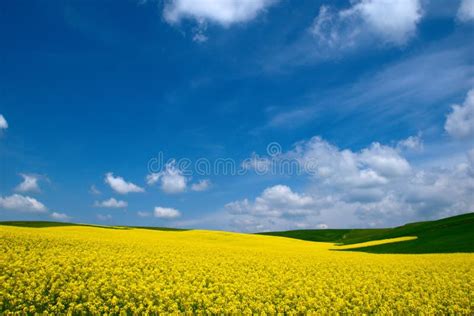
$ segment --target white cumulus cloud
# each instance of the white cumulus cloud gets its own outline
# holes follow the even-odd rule
[[[106,174],[105,179],[105,183],[109,185],[112,189],[118,193],[123,194],[127,194],[133,192],[144,192],[144,189],[130,182],[125,181],[122,177],[118,176],[114,176],[112,172],[110,172]]]
[[[296,160],[302,167],[303,174],[299,174],[299,180],[306,182],[305,191],[300,193],[293,192],[288,186],[282,185],[268,188],[254,200],[244,199],[226,204],[225,209],[229,219],[231,229],[242,231],[257,231],[317,228],[322,223],[331,227],[354,227],[382,227],[398,225],[411,221],[428,220],[474,211],[474,148],[467,152],[465,160],[442,166],[431,165],[426,167],[411,164],[403,155],[405,151],[399,150],[400,142],[392,146],[385,145],[375,142],[357,151],[339,148],[319,137],[314,137],[308,140],[296,143],[291,151],[281,153],[280,157],[283,161]],[[412,147],[417,141],[410,139],[404,146]],[[281,174],[288,178],[288,174]],[[277,160],[271,162],[278,164]]]
[[[375,142],[369,146],[357,152],[346,149],[342,150],[319,137],[313,137],[308,141],[298,143],[294,149],[282,155],[283,159],[295,160],[299,162],[304,173],[311,174],[316,178],[320,179],[329,185],[330,184],[338,187],[363,188],[377,187],[391,182],[395,180],[399,177],[410,173],[411,169],[409,162],[394,148]]]
[[[371,170],[384,177],[392,177],[401,176],[410,173],[410,166],[407,160],[400,155],[394,148],[382,145],[379,143],[373,143],[370,147],[362,150],[358,157],[359,162],[367,166]]]
[[[474,0],[462,0],[460,6],[458,10],[457,16],[459,20],[465,22],[474,20]]]
[[[232,214],[249,214],[254,216],[277,217],[306,215],[310,213],[317,213],[318,209],[315,209],[315,202],[312,197],[297,193],[292,191],[291,188],[285,185],[276,185],[266,189],[252,202],[247,199],[232,202],[227,204],[226,207]]]
[[[354,6],[352,10],[361,16],[371,31],[377,34],[386,40],[398,44],[403,44],[414,35],[418,23],[422,16],[421,2],[418,0],[363,0]]]
[[[152,173],[147,176],[147,184],[152,185],[158,182],[160,183],[160,187],[165,193],[172,194],[178,193],[182,192],[186,190],[187,184],[188,179],[183,175],[183,172],[176,167],[175,161],[166,164],[164,170],[158,173]]]
[[[153,212],[154,217],[165,219],[170,219],[177,218],[181,216],[181,214],[179,210],[173,208],[159,207],[155,207],[154,210],[154,214]]]
[[[235,23],[246,22],[255,18],[260,13],[264,11],[268,7],[278,1],[276,0],[221,0],[217,1],[213,0],[169,0],[165,2],[163,15],[166,21],[171,24],[178,23],[183,19],[189,18],[198,21],[210,21],[224,26],[228,26]]]
[[[0,208],[22,212],[43,213],[47,211],[47,209],[44,204],[34,198],[17,194],[12,194],[14,195],[4,197],[0,197]]]
[[[110,198],[110,199],[99,202],[100,201],[96,201],[94,205],[97,207],[108,208],[124,208],[128,206],[128,203],[125,201],[121,200],[117,200],[114,198]]]
[[[211,181],[208,179],[201,179],[203,180],[199,180],[197,183],[193,183],[191,187],[191,190],[195,191],[200,192],[208,190],[211,184]]]
[[[194,42],[203,43],[209,40],[206,34],[207,25],[211,23],[226,27],[238,23],[244,23],[254,19],[261,13],[265,11],[271,5],[280,0],[221,0],[217,1],[211,0],[166,0],[163,12],[164,19],[170,24],[177,24],[186,19],[194,20],[196,24],[192,29],[192,38]]]
[[[463,105],[452,105],[452,112],[448,115],[444,126],[446,131],[453,137],[457,138],[461,138],[474,137],[474,89],[471,89],[468,93]]]
[[[38,182],[39,179],[37,175],[29,174],[25,174],[23,173],[19,175],[23,178],[23,180],[15,189],[16,191],[21,192],[39,192],[40,190]]]

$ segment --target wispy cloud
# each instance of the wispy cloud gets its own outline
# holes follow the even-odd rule
[[[66,221],[71,219],[71,217],[64,213],[54,212],[50,214],[50,217],[55,220],[62,221]]]
[[[97,219],[101,220],[102,221],[110,221],[112,218],[113,217],[109,214],[97,214]]]
[[[121,200],[117,200],[114,198],[110,198],[110,199],[102,201],[101,202],[97,201],[94,204],[94,206],[98,207],[107,208],[124,208],[128,206],[128,203],[125,201]]]
[[[5,118],[1,113],[0,115],[0,130],[5,129],[9,128],[8,127],[8,123]]]
[[[399,150],[413,150],[418,151],[423,150],[424,144],[423,146],[423,141],[421,137],[421,134],[420,134],[413,136],[409,136],[408,138],[398,141],[397,144],[396,148]]]
[[[317,114],[317,111],[315,107],[307,106],[284,112],[279,112],[273,115],[268,122],[267,127],[283,127],[287,128],[296,127],[309,122],[314,119]]]
[[[89,188],[89,193],[93,195],[100,195],[101,193],[102,192],[98,189],[97,188],[95,185],[91,185],[90,190]]]
[[[311,28],[311,32],[318,42],[319,47],[326,49],[344,50],[364,43],[368,43],[373,38],[388,44],[397,45],[402,45],[406,44],[408,40],[414,36],[417,26],[423,14],[420,0],[363,0],[361,1],[353,1],[351,7],[339,10],[326,6],[322,6]]]
[[[31,174],[29,174],[21,173],[20,175],[23,179],[23,180],[15,189],[16,191],[21,192],[39,192],[40,188],[38,183],[39,179],[39,176]]]
[[[440,113],[432,110],[433,105],[464,92],[474,85],[474,66],[470,57],[471,49],[470,44],[453,46],[450,41],[437,45],[403,60],[387,65],[380,70],[360,77],[357,81],[338,88],[323,95],[314,94],[310,92],[299,100],[293,101],[301,106],[293,105],[290,111],[272,111],[265,126],[269,128],[282,127],[297,127],[313,121],[314,119],[328,115],[339,120],[357,115],[362,115],[366,118],[376,118],[380,121],[385,117],[390,117],[391,122],[396,123],[392,120],[404,120],[409,116],[417,117],[424,116],[424,122],[430,123],[430,117],[437,117]]]
[[[153,214],[149,212],[148,212],[138,211],[137,214],[139,217],[149,217]]]

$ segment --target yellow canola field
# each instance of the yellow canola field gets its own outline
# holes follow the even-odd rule
[[[324,314],[350,313],[391,314],[474,314],[474,254],[383,255],[354,252],[331,251],[332,244],[308,242],[276,237],[205,231],[170,232],[135,229],[113,229],[85,227],[25,228],[0,226],[0,314],[46,312],[56,314],[183,314]]]

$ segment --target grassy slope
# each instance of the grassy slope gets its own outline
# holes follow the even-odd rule
[[[373,240],[372,237],[385,233],[392,229],[321,229],[319,230],[297,230],[274,232],[269,232],[259,233],[259,234],[292,238],[310,241],[327,242],[335,242],[347,244],[353,243],[353,239],[357,244],[358,240],[362,241]]]
[[[380,235],[377,239],[392,238],[406,236],[418,236],[416,240],[370,247],[351,249],[357,251],[362,251],[376,253],[438,253],[461,252],[474,252],[474,212],[436,221],[415,223],[409,224],[395,228],[391,231],[385,234]]]
[[[93,226],[95,225],[80,224],[63,222],[45,221],[1,221],[0,225],[9,226],[10,226],[37,228],[55,227],[70,226]]]
[[[350,251],[361,251],[375,253],[438,253],[461,252],[474,252],[474,213],[460,215],[435,221],[413,223],[394,228],[384,229],[357,229],[347,230],[345,229],[324,231],[326,230],[303,230],[279,232],[262,233],[268,235],[279,236],[314,241],[326,241],[345,244],[354,244],[373,240],[377,240],[407,236],[418,236],[416,240],[375,246],[351,249]]]

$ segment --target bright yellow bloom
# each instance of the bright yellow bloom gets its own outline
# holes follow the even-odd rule
[[[402,237],[392,238],[380,240],[371,241],[355,244],[341,245],[337,245],[332,248],[336,250],[349,249],[379,245],[383,244],[400,242],[414,240],[418,238],[415,236],[408,236],[406,237]]]
[[[474,254],[381,255],[356,252],[330,251],[335,245],[328,243],[316,243],[277,237],[205,231],[170,232],[136,229],[111,229],[87,227],[24,228],[0,226],[0,314],[20,313],[87,314],[113,314],[118,315],[149,314],[260,314],[264,315],[287,314],[325,315],[338,313],[371,314],[474,314]]]

